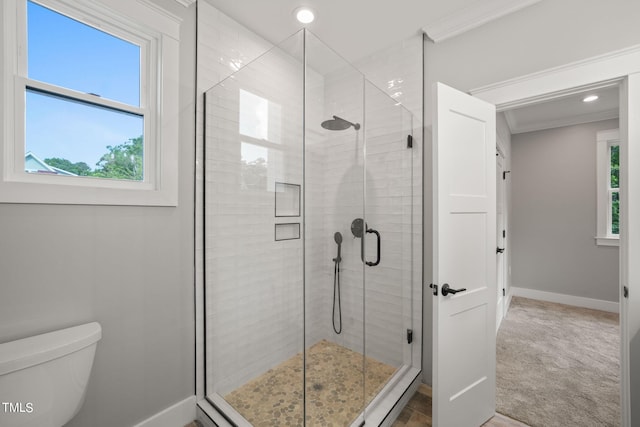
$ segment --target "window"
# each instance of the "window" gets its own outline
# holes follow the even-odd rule
[[[0,180],[0,202],[149,205],[177,205],[177,107],[179,19],[147,2],[135,2],[129,6],[115,0],[84,2],[68,0],[3,0],[2,19],[6,25],[3,58],[3,93],[5,112],[3,119],[3,143]]]
[[[619,157],[619,129],[597,132],[596,156],[597,160],[597,233],[596,240],[598,245],[602,245],[615,246],[619,245],[619,227],[620,223],[619,212],[619,170],[620,166]]]
[[[71,174],[59,174],[63,176],[82,176],[142,181],[144,172],[144,121],[149,111],[140,107],[140,59],[145,48],[144,42],[131,42],[96,29],[31,1],[27,1],[27,51],[26,78],[20,80],[26,94],[25,115],[25,154],[31,153],[53,166],[70,169]]]

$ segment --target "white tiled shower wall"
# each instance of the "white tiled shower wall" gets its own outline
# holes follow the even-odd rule
[[[359,352],[365,347],[367,355],[397,367],[406,364],[412,364],[413,355],[406,341],[406,329],[414,329],[419,336],[420,320],[419,307],[412,306],[412,302],[421,300],[421,232],[422,216],[421,205],[422,161],[421,126],[414,117],[371,83],[360,80],[347,69],[332,72],[325,80],[325,99],[326,117],[335,114],[348,120],[363,122],[363,128],[357,134],[353,129],[329,134],[325,143],[327,149],[324,193],[327,236],[338,230],[344,235],[342,288],[344,329],[341,335],[334,334],[329,324],[329,339]],[[349,229],[352,219],[364,217],[368,226],[381,232],[381,261],[379,265],[362,267],[360,239],[355,239]],[[375,238],[373,234],[367,234],[366,259],[372,261],[376,259]],[[407,149],[407,137],[410,133],[414,135],[414,149]],[[323,300],[331,301],[330,285]],[[330,259],[335,249],[334,243],[325,258]],[[332,271],[327,271],[325,282],[329,282]],[[330,307],[324,318],[331,318]],[[363,314],[366,320],[363,326],[361,321]]]
[[[416,147],[410,155],[404,150],[389,151],[388,147],[404,143],[406,135],[388,135],[383,126],[376,129],[379,137],[368,136],[368,219],[370,227],[377,228],[383,236],[383,261],[380,266],[363,270],[359,260],[360,242],[351,237],[349,226],[352,219],[362,216],[362,154],[359,159],[356,145],[362,145],[362,130],[357,136],[353,129],[327,134],[318,124],[333,114],[342,115],[353,121],[362,121],[362,107],[345,105],[337,112],[331,98],[349,99],[349,87],[337,72],[328,84],[319,76],[309,72],[307,86],[317,92],[309,97],[326,101],[307,104],[306,165],[307,248],[306,259],[306,346],[324,337],[362,351],[362,275],[367,273],[367,353],[379,359],[397,365],[412,359],[404,342],[404,325],[410,325],[413,312],[414,346],[420,346],[421,202],[421,124],[416,122],[421,115],[421,40],[417,37],[358,62],[362,69],[397,100],[407,104],[417,116],[413,122]],[[207,230],[216,237],[218,249],[230,248],[215,260],[207,259],[207,275],[215,274],[218,298],[211,298],[211,282],[207,291],[207,344],[219,357],[207,359],[209,385],[219,384],[222,393],[261,373],[302,349],[302,289],[301,240],[273,242],[273,221],[273,213],[273,193],[247,196],[244,201],[224,198],[225,178],[218,177],[207,184],[209,191],[216,184],[221,192],[218,206],[239,209],[236,214],[213,224],[207,219]],[[203,1],[198,5],[198,75],[197,160],[202,159],[203,136],[202,92],[269,49],[271,45]],[[289,64],[281,69],[274,63],[258,73],[251,86],[283,98],[293,106],[297,101],[295,92],[302,83]],[[333,263],[336,247],[332,237],[335,230],[343,233],[343,334],[337,337],[331,329],[331,301],[333,286]],[[196,257],[198,301],[203,301],[204,266],[201,257]],[[202,212],[203,167],[200,161],[197,166],[197,212]],[[198,215],[196,223],[196,250],[202,254],[204,234],[202,216]],[[260,272],[266,272],[258,289],[242,287],[242,280],[252,279]],[[410,308],[410,295],[398,291],[400,284],[413,280],[414,306]],[[201,329],[198,338],[199,349],[204,347],[203,312],[200,303],[196,320]],[[286,134],[292,148],[301,143],[301,135],[292,126]],[[214,161],[224,168],[224,159],[209,157],[213,148],[207,146],[208,166],[212,171]],[[414,169],[413,200],[411,204],[411,186],[404,179],[412,164]],[[301,170],[289,170],[284,180],[301,181]],[[238,216],[257,227],[237,230]],[[254,307],[252,316],[238,316],[243,305]],[[198,361],[198,378],[204,378],[204,362]],[[270,217],[270,227],[261,228],[256,225]],[[411,263],[415,259],[413,272],[399,273]],[[296,160],[292,150],[291,165],[301,165],[301,159]],[[288,117],[301,130],[301,119]],[[414,220],[414,230],[408,230],[411,214]],[[226,167],[237,163],[237,152],[234,160],[228,160]],[[244,206],[253,209],[253,214],[243,213]],[[274,61],[284,61],[283,56],[272,55]],[[200,381],[198,395],[204,395],[203,385]],[[275,93],[264,88],[274,83]],[[402,230],[413,238],[400,238]],[[419,367],[419,357],[413,356],[413,363]],[[301,220],[290,217],[288,223]],[[217,125],[224,129],[225,124],[219,121]],[[399,316],[403,304],[405,315]]]
[[[253,60],[273,46],[271,44],[236,22],[203,0],[197,3],[197,88],[196,111],[196,211],[195,230],[196,252],[196,277],[196,352],[198,356],[204,355],[205,341],[204,303],[205,299],[204,284],[204,260],[202,256],[204,247],[203,208],[203,179],[204,175],[203,162],[203,136],[204,132],[203,93],[208,89],[235,72],[241,64],[245,64]],[[196,395],[202,398],[205,393],[205,357],[198,357],[196,367]]]
[[[224,394],[303,350],[303,298],[302,239],[275,241],[275,224],[292,223],[301,224],[301,216],[279,218],[275,216],[275,182],[302,186],[303,70],[298,60],[292,58],[288,52],[276,48],[248,65],[228,79],[206,92],[205,182],[207,206],[205,211],[206,289],[208,365],[208,376],[212,390]],[[256,111],[243,111],[240,96],[241,89],[269,101],[269,116],[273,106],[282,120],[269,120],[264,116],[264,123],[269,130],[269,148],[260,145],[261,140],[249,138],[239,132],[245,122],[256,118]],[[267,175],[265,181],[251,182],[241,166],[241,146],[248,143],[267,151]],[[279,131],[273,132],[274,123]]]

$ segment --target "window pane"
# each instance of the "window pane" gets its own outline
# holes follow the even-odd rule
[[[612,210],[611,214],[612,222],[611,226],[612,234],[619,234],[619,193],[616,191],[611,193],[612,200],[611,201],[611,206]]]
[[[122,102],[131,105],[140,106],[140,47],[69,18],[35,3],[28,1],[28,77],[32,79]]]
[[[239,123],[239,128],[240,134],[259,139],[275,143],[281,143],[281,106],[264,98],[247,91],[240,89],[239,94],[240,100]]]
[[[74,175],[143,181],[143,117],[120,112],[30,90],[26,91],[26,129],[25,168],[26,172],[65,175]]]
[[[254,138],[268,140],[268,100],[241,89],[240,92],[240,121],[239,119],[240,134],[249,136]]]
[[[619,188],[619,145],[612,145],[610,148],[610,168],[611,172],[610,179],[610,188]]]

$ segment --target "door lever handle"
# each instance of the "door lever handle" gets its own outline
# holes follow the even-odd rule
[[[505,248],[503,248],[497,247],[496,252],[497,253],[503,253],[505,250]]]
[[[466,288],[456,289],[452,289],[447,283],[443,284],[441,288],[441,292],[443,296],[447,296],[449,294],[455,294],[459,292],[463,292],[467,290]]]

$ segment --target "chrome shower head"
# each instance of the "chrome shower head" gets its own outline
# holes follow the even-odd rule
[[[355,130],[359,130],[361,125],[357,123],[353,123],[334,115],[332,119],[327,120],[321,123],[321,126],[326,129],[334,131],[339,130],[343,130],[347,129],[352,126],[353,126]]]

